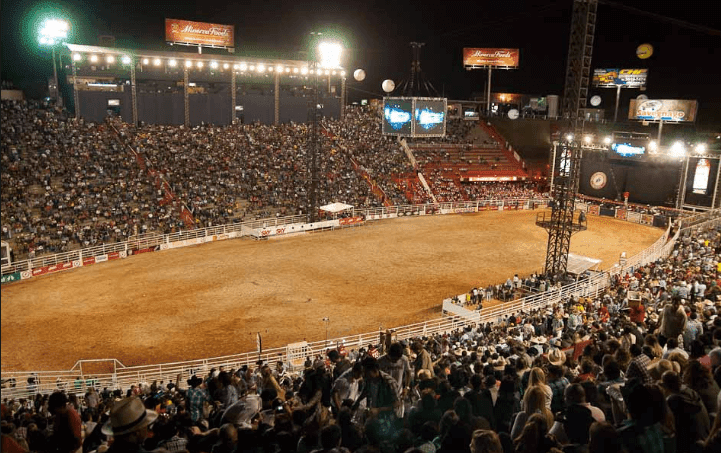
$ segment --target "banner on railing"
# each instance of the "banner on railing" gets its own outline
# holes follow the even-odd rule
[[[98,257],[92,256],[90,257],[84,257],[82,261],[82,265],[84,266],[88,266],[96,263],[96,258]]]
[[[55,265],[39,267],[32,270],[32,276],[34,277],[64,270],[73,268],[73,262],[67,262],[65,263],[60,263]]]
[[[622,220],[626,220],[627,216],[627,210],[623,209],[617,209],[615,213],[615,218]]]
[[[360,217],[350,217],[348,218],[343,218],[339,219],[339,225],[342,226],[346,226],[363,224],[363,219]]]
[[[641,223],[641,214],[637,212],[629,211],[626,213],[627,221],[635,223]]]
[[[21,273],[19,272],[15,272],[10,274],[2,275],[1,280],[1,284],[11,283],[12,282],[21,280]]]
[[[646,225],[653,225],[654,223],[654,216],[652,215],[646,214],[642,214],[641,217],[640,223]]]
[[[155,247],[151,247],[135,250],[130,250],[129,253],[131,255],[136,255],[146,253],[154,252],[159,250],[159,246],[153,246]]]
[[[600,214],[600,206],[598,205],[589,205],[588,208],[588,213],[594,215],[599,216]]]
[[[575,205],[575,209],[576,211],[587,212],[588,210],[588,205],[585,203],[580,202],[576,202]]]

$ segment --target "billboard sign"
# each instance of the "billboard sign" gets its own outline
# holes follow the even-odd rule
[[[620,86],[623,88],[641,88],[645,87],[648,73],[648,69],[630,69],[608,68],[594,69],[593,78],[592,82],[595,87],[616,87]]]
[[[515,68],[519,66],[520,53],[520,49],[500,48],[463,48],[463,63],[465,68],[483,67],[506,68]]]
[[[698,104],[696,100],[653,100],[649,99],[645,100],[631,99],[629,110],[629,119],[648,121],[662,121],[685,122],[691,122],[695,121]]]
[[[182,44],[188,44],[201,46],[222,47],[234,48],[234,26],[172,19],[165,18],[166,42]]]

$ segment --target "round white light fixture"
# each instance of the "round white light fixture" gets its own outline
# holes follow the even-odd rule
[[[697,154],[701,154],[705,152],[706,150],[706,144],[704,143],[700,143],[696,145],[695,150],[695,151]]]
[[[155,58],[153,62],[154,66],[160,66],[161,64],[161,60],[159,58]]]
[[[303,67],[301,70],[301,74],[305,75],[309,73],[309,71],[307,67]]]
[[[190,60],[186,60],[185,63],[186,68],[188,68],[192,67],[192,62]]]
[[[90,61],[94,63],[98,62],[98,57],[97,55],[93,55],[90,57]]]
[[[604,139],[604,144],[609,145],[612,143],[612,138],[610,136],[606,136]]]
[[[390,93],[391,92],[395,89],[395,85],[394,81],[390,79],[387,79],[382,82],[382,88],[386,93]]]
[[[591,135],[586,135],[584,138],[584,142],[587,144],[589,144],[591,143],[593,139]]]
[[[574,137],[575,136],[571,133],[567,134],[565,138],[569,142],[573,141]]]
[[[366,72],[362,69],[356,69],[353,74],[355,80],[359,82],[360,82],[364,80],[366,76]]]
[[[228,63],[224,63],[223,66],[224,69],[228,69],[229,68],[229,64]]]
[[[76,53],[75,53],[72,55],[73,61],[80,61],[82,60],[82,56],[80,54]]]
[[[170,59],[168,62],[169,66],[172,67],[176,67],[177,65],[177,60],[174,59]]]
[[[247,70],[248,69],[248,65],[245,63],[241,63],[240,66],[240,70],[243,71]]]
[[[115,61],[115,57],[112,55],[108,55],[106,58],[106,62],[109,64],[113,64]]]
[[[144,58],[142,61],[143,66],[144,65],[148,65],[149,64],[149,60],[148,58]]]
[[[657,150],[657,148],[658,146],[656,141],[655,140],[651,140],[649,143],[649,150],[653,151]]]
[[[674,157],[684,157],[686,152],[684,144],[680,141],[676,141],[671,147],[669,151],[669,154]]]
[[[259,64],[257,67],[257,71],[260,72],[264,72],[265,70],[265,65],[263,64]]]
[[[196,65],[198,68],[202,68],[203,67],[203,63],[202,61],[198,61]]]
[[[213,69],[217,69],[218,67],[218,63],[215,61],[211,61],[210,66]]]

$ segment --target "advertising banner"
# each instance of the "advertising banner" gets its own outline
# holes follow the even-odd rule
[[[94,257],[84,257],[83,260],[83,266],[86,266],[91,265],[96,263],[96,258]]]
[[[349,218],[343,218],[339,219],[339,224],[342,226],[346,226],[358,224],[362,224],[364,220],[360,217],[351,217]]]
[[[515,68],[519,66],[520,54],[520,49],[500,48],[463,48],[463,61],[464,67],[485,67],[508,68]]]
[[[588,212],[589,214],[598,215],[596,216],[600,215],[600,207],[597,205],[589,205],[588,210]]]
[[[615,87],[620,86],[623,88],[640,88],[645,87],[648,73],[648,69],[630,69],[608,68],[594,69],[592,82],[595,87]]]
[[[629,211],[627,214],[627,221],[635,223],[641,223],[641,214],[637,212],[633,212]]]
[[[646,225],[653,225],[654,220],[654,216],[652,215],[644,214],[641,216],[641,220],[640,223]]]
[[[212,46],[221,47],[234,47],[234,26],[173,19],[165,19],[166,42]]]
[[[56,265],[47,266],[36,268],[32,270],[32,276],[38,276],[46,274],[60,271],[73,268],[73,262],[68,262],[66,263],[60,263]]]
[[[644,100],[630,99],[629,119],[635,120],[654,121],[694,122],[698,106],[697,100],[675,100],[671,99],[661,100]]]
[[[3,274],[0,280],[0,284],[4,284],[13,282],[21,280],[21,276],[20,272],[16,272],[10,274],[4,275]]]
[[[624,209],[618,209],[617,208],[615,217],[618,219],[622,220],[626,220],[627,216],[627,211]]]

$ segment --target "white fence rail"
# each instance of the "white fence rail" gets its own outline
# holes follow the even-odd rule
[[[45,393],[61,388],[83,394],[89,384],[112,389],[125,389],[140,382],[171,382],[181,375],[181,386],[193,373],[206,373],[212,368],[237,368],[246,364],[252,365],[260,359],[266,362],[287,361],[288,346],[264,350],[260,355],[257,351],[227,356],[170,363],[125,367],[113,358],[113,371],[92,373],[83,369],[84,361],[80,361],[69,371],[2,371],[2,398],[26,397],[38,392]],[[539,294],[487,308],[478,318],[466,319],[460,311],[453,315],[393,329],[394,337],[400,340],[449,332],[479,322],[496,322],[522,310],[526,311],[544,307],[572,296],[594,297],[609,287],[612,275],[621,274],[668,255],[682,229],[697,229],[721,225],[720,209],[681,220],[680,227],[672,239],[668,241],[669,229],[649,248],[628,259],[624,267],[614,266],[605,273],[597,274],[589,279]],[[432,205],[417,205],[355,210],[356,214],[361,214],[367,219],[377,219],[411,215],[424,215],[432,213],[470,212],[485,207],[502,208],[515,205],[517,209],[529,209],[548,200],[515,199],[511,200],[490,200],[461,203],[443,203]],[[297,216],[292,218],[268,219],[169,235],[141,237],[133,240],[151,242],[156,241],[184,240],[205,235],[228,232],[231,226],[240,235],[242,225],[256,228],[284,222],[297,221]],[[323,354],[327,348],[342,344],[347,348],[357,348],[379,343],[379,331],[365,333],[308,343],[304,351],[307,356]],[[27,385],[27,378],[31,375],[36,376],[36,384]]]

